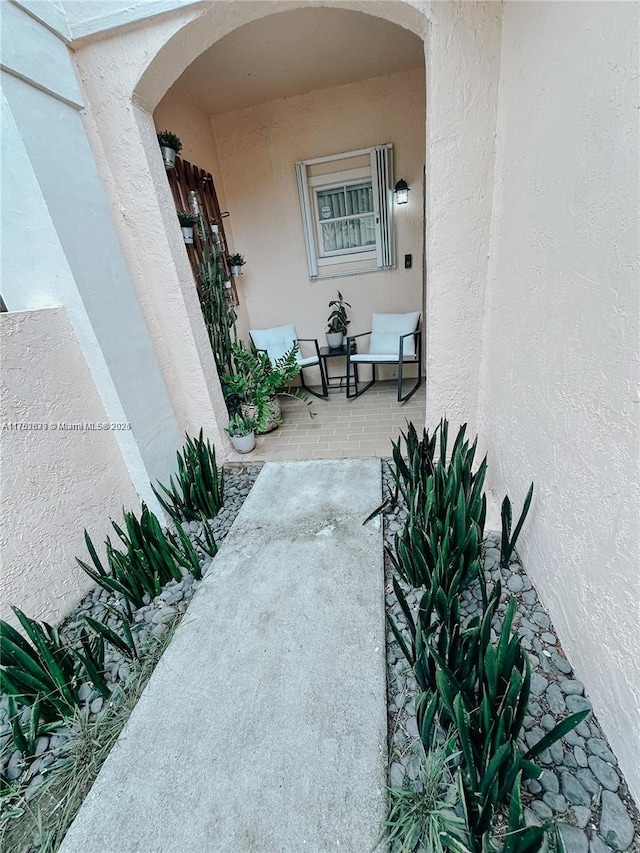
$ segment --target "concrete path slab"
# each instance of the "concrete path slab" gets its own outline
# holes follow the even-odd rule
[[[114,749],[109,756],[59,851],[65,853],[247,853],[255,851],[368,853],[374,848],[385,812],[386,718],[385,640],[382,538],[379,524],[362,525],[364,519],[381,501],[380,461],[343,460],[266,464]]]

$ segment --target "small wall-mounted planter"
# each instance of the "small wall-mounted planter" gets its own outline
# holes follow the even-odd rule
[[[194,244],[194,231],[193,227],[185,227],[181,227],[181,228],[185,244]]]
[[[226,280],[224,284],[224,288],[227,290],[231,290],[232,286],[232,282],[230,280]]]
[[[175,169],[176,157],[180,152],[182,148],[182,143],[178,136],[169,130],[165,130],[157,133],[157,138],[166,170]]]
[[[236,451],[240,453],[247,453],[252,451],[256,445],[255,433],[251,432],[250,434],[242,436],[230,436],[231,441]]]
[[[231,272],[234,277],[242,275],[242,266],[237,265],[233,265],[232,267],[231,265]]]
[[[166,169],[169,170],[175,168],[176,152],[173,148],[161,146],[161,150],[164,164]]]

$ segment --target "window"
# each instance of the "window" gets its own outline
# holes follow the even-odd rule
[[[296,163],[296,169],[310,276],[314,278],[330,277],[360,273],[394,266],[393,226],[392,145],[388,145]]]

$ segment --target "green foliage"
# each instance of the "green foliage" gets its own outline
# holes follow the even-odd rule
[[[164,130],[157,133],[158,142],[161,147],[167,147],[173,149],[178,155],[182,149],[182,143],[178,136],[168,130]]]
[[[218,547],[210,527],[208,518],[203,514],[201,514],[199,519],[201,523],[204,539],[200,536],[196,537],[196,543],[203,551],[211,557],[215,556],[218,550]]]
[[[510,797],[507,830],[504,840],[504,845],[501,853],[537,853],[542,849],[545,837],[545,828],[541,826],[526,827],[523,816],[521,794],[521,786],[522,774],[520,771],[516,777],[513,790]]]
[[[181,210],[182,211],[177,211],[177,214],[181,227],[192,227],[196,225],[199,217],[190,212]]]
[[[200,216],[199,225],[199,233],[203,256],[203,261],[198,267],[199,288],[198,293],[203,317],[219,374],[233,372],[232,346],[236,341],[236,312],[227,294],[231,292],[225,287],[227,280],[227,274],[220,260],[218,248],[212,239],[209,224]]]
[[[104,640],[101,635],[91,638],[83,628],[80,633],[80,649],[75,649],[74,653],[88,678],[104,699],[109,699],[111,695],[111,690],[105,678],[105,655]]]
[[[19,608],[13,607],[14,612],[29,641],[8,623],[0,620],[0,692],[14,697],[23,704],[32,705],[39,703],[38,713],[44,720],[51,722],[67,715],[79,704],[74,656],[71,650],[63,645],[57,629],[45,622],[41,623],[29,618]]]
[[[235,396],[242,403],[256,407],[255,428],[257,432],[263,431],[271,415],[270,402],[277,392],[283,393],[300,400],[308,406],[312,417],[311,402],[307,394],[300,388],[284,388],[301,372],[297,359],[298,343],[273,364],[266,352],[249,349],[236,345],[232,347],[235,371],[221,377],[228,393]]]
[[[444,589],[446,593],[454,593],[455,589],[480,573],[481,549],[486,511],[486,499],[483,493],[486,457],[473,473],[477,438],[471,446],[465,439],[466,424],[460,428],[448,463],[447,458],[448,423],[443,419],[431,437],[425,429],[421,440],[411,422],[397,443],[392,442],[394,466],[390,467],[396,490],[403,497],[408,513],[403,532],[396,536],[394,565],[402,578],[412,586],[430,589]],[[439,454],[436,458],[436,443],[439,437]],[[383,504],[371,517],[385,509]],[[403,438],[406,448],[404,455],[402,445]]]
[[[197,554],[189,538],[179,525],[176,529],[176,536],[169,533],[164,534],[157,519],[143,503],[141,518],[137,519],[133,513],[125,512],[124,516],[126,532],[112,520],[113,528],[124,546],[124,552],[115,549],[108,537],[106,541],[108,569],[104,567],[86,530],[85,541],[93,563],[93,568],[78,558],[77,563],[95,582],[110,592],[121,594],[137,608],[144,606],[144,595],[148,594],[152,598],[159,594],[164,584],[173,579],[182,580],[181,568],[186,569],[197,579],[202,577]]]
[[[209,441],[204,439],[202,428],[196,440],[185,434],[186,442],[181,451],[177,451],[177,484],[171,475],[169,489],[160,483],[158,485],[164,496],[152,486],[155,495],[162,506],[178,527],[182,521],[199,520],[202,514],[210,519],[216,516],[224,501],[224,471],[217,468],[215,450]]]
[[[228,426],[225,428],[228,434],[233,437],[240,437],[249,435],[256,430],[256,425],[255,419],[245,416],[242,413],[238,412],[230,417]]]
[[[115,649],[119,650],[123,655],[131,660],[136,660],[140,658],[139,652],[132,635],[130,623],[125,614],[119,610],[107,605],[107,609],[120,623],[122,631],[122,636],[106,624],[87,616],[86,621],[88,625],[95,633],[97,637],[102,643],[107,642]]]
[[[50,734],[59,728],[60,722],[55,722],[42,725],[41,707],[39,699],[35,700],[29,711],[28,723],[23,725],[21,721],[21,711],[16,706],[14,696],[8,695],[8,711],[14,746],[22,752],[24,756],[34,756],[38,737]]]
[[[434,749],[422,755],[420,770],[417,780],[409,787],[390,789],[390,804],[388,817],[384,824],[384,835],[392,853],[417,853],[422,850],[432,853],[471,853],[465,841],[465,822],[454,810],[459,800],[454,774],[453,764],[457,757],[448,746]]]
[[[229,266],[243,266],[246,262],[243,256],[238,253],[228,256],[227,261]]]
[[[401,494],[408,512],[404,530],[395,537],[394,552],[388,552],[395,571],[393,586],[406,623],[406,635],[391,618],[391,628],[412,667],[421,692],[416,703],[419,734],[426,752],[433,748],[436,726],[452,726],[460,749],[459,785],[472,853],[484,853],[489,849],[494,811],[502,804],[509,805],[509,827],[504,843],[504,853],[531,853],[540,849],[545,830],[523,825],[520,789],[521,779],[538,777],[540,771],[532,760],[581,721],[588,712],[582,712],[565,719],[524,755],[517,742],[530,697],[530,665],[519,636],[512,633],[516,599],[509,600],[496,644],[491,642],[491,626],[496,624],[503,589],[498,581],[489,592],[483,571],[481,545],[484,533],[486,502],[483,489],[487,458],[473,471],[477,440],[470,445],[461,426],[448,459],[447,447],[448,425],[444,419],[432,435],[425,430],[420,440],[412,424],[393,447],[394,501]],[[533,489],[532,484],[515,531],[511,539],[511,508],[507,497],[503,506],[503,558],[507,564],[529,508]],[[461,594],[472,579],[479,585],[481,604],[479,615],[463,628]],[[416,619],[413,615],[398,577],[411,588],[422,590]],[[381,506],[370,517],[383,511]]]
[[[534,484],[531,483],[524,502],[523,508],[512,537],[511,535],[512,513],[510,498],[506,495],[502,503],[501,516],[502,535],[501,538],[501,551],[500,566],[507,567],[529,510],[533,493]]]
[[[348,330],[348,326],[351,320],[348,320],[345,306],[351,308],[350,304],[345,302],[341,293],[337,290],[338,296],[338,300],[333,300],[329,303],[329,307],[333,309],[328,318],[327,332],[332,333],[341,333],[346,336]]]
[[[105,705],[99,715],[90,715],[85,708],[77,708],[65,721],[65,727],[69,735],[65,750],[66,758],[55,765],[56,769],[26,802],[17,782],[3,790],[3,807],[0,811],[0,849],[4,851],[24,851],[36,849],[41,853],[53,853],[58,850],[67,831],[105,759],[109,753],[137,702],[157,662],[173,636],[171,625],[166,634],[151,643],[142,661],[134,661],[130,664],[131,674],[125,683],[119,687],[115,698]]]

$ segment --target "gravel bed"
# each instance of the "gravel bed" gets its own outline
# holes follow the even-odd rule
[[[66,757],[69,731],[63,724],[50,736],[43,735],[37,739],[34,756],[26,756],[14,746],[8,716],[8,701],[6,696],[0,696],[0,776],[28,801],[51,773],[57,762]],[[133,612],[132,636],[142,651],[164,635],[183,614],[200,582],[185,572],[181,580],[167,583],[160,594],[153,599],[146,595],[144,606]],[[259,473],[261,465],[240,465],[225,466],[225,482],[224,505],[215,518],[209,521],[209,527],[218,546],[224,540]],[[97,586],[67,618],[60,629],[61,636],[69,643],[76,642],[88,616],[106,623],[117,632],[121,632],[120,622],[112,615],[107,619],[106,603],[123,609],[124,598],[112,594]],[[131,674],[130,662],[119,651],[108,646],[105,656],[106,679],[112,687],[112,701],[118,701],[122,694],[122,686]],[[82,706],[90,717],[98,714],[104,707],[104,700],[89,681],[80,682],[79,690]],[[198,548],[197,541],[202,535],[201,522],[183,522],[183,528],[188,532],[199,552],[203,577],[213,563],[212,559]],[[24,707],[21,713],[21,722],[28,726],[30,707]],[[10,797],[4,805],[10,806]]]
[[[543,772],[539,780],[528,780],[524,786],[525,817],[530,823],[554,820],[568,853],[605,853],[610,850],[640,853],[640,815],[600,726],[593,714],[538,757]],[[570,714],[591,707],[584,685],[577,679],[565,654],[549,617],[539,600],[536,591],[519,561],[514,559],[507,569],[500,569],[500,533],[487,533],[484,543],[484,567],[488,583],[501,579],[504,591],[499,610],[503,615],[511,595],[518,601],[514,626],[522,637],[532,665],[531,698],[521,735],[523,745],[530,747],[558,722]],[[387,647],[389,762],[389,786],[398,787],[416,780],[420,767],[420,746],[415,708],[417,682],[392,632],[387,630]],[[384,544],[393,548],[394,533],[401,531],[406,512],[400,505],[384,513]],[[406,624],[391,584],[391,565],[385,557],[386,609],[401,628]],[[477,583],[463,593],[465,620],[470,621],[480,608],[480,591]],[[410,607],[417,613],[417,597],[401,583]],[[383,490],[385,497],[389,494],[389,472],[383,463]],[[493,630],[501,628],[499,619],[493,626]]]

